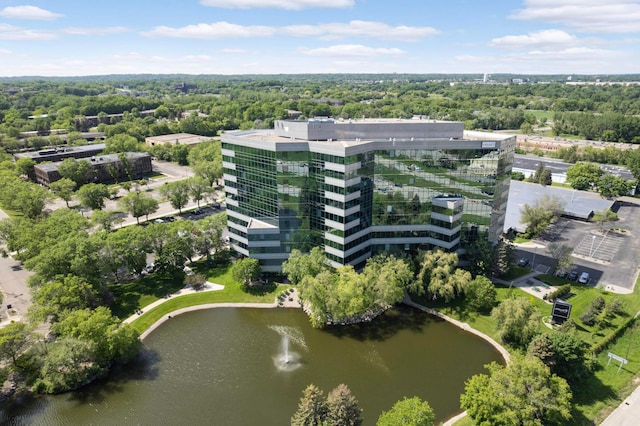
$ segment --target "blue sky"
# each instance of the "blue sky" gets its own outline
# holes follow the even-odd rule
[[[0,0],[0,76],[65,76],[144,73],[233,74],[316,73],[484,73],[565,74],[609,74],[640,73],[640,0],[447,0],[169,0],[159,1],[129,0],[23,0]]]

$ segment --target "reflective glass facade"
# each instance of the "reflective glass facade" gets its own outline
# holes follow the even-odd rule
[[[488,134],[462,135],[461,125],[449,132],[453,137],[444,138],[452,123],[425,121],[425,125],[405,120],[389,122],[372,121],[376,126],[367,126],[367,121],[358,121],[357,136],[348,137],[350,123],[322,122],[276,122],[276,131],[231,132],[223,135],[222,142],[229,229],[232,246],[239,253],[260,259],[264,271],[279,271],[282,263],[294,248],[306,252],[315,246],[323,246],[327,257],[335,266],[349,264],[359,267],[369,257],[378,252],[400,253],[425,248],[441,247],[450,250],[460,250],[477,238],[497,239],[502,231],[516,137]],[[287,134],[290,127],[302,124],[319,127],[319,132],[336,132],[337,137],[324,140],[310,140]],[[403,138],[388,137],[403,132]],[[429,138],[432,129],[439,137]]]

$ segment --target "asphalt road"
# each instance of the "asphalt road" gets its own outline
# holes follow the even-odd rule
[[[535,171],[537,168],[539,163],[543,163],[545,168],[550,170],[553,174],[566,174],[567,169],[573,164],[563,162],[562,160],[548,158],[531,155],[515,154],[513,168]],[[619,177],[622,177],[628,180],[634,180],[633,176],[630,171],[623,167],[618,166],[600,165],[601,168],[607,172]]]

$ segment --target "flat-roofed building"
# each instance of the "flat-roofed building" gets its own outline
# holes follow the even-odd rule
[[[196,135],[192,134],[182,133],[172,134],[157,136],[149,137],[145,138],[145,143],[149,146],[169,144],[172,145],[195,145],[203,142],[208,141],[213,139],[213,137]]]
[[[335,266],[347,265],[362,266],[368,257],[381,252],[397,254],[438,247],[456,252],[480,237],[496,242],[503,231],[516,136],[478,132],[465,132],[463,123],[428,120],[423,118],[401,120],[393,119],[337,120],[328,118],[301,120],[277,120],[274,129],[226,132],[221,136],[229,235],[232,248],[238,253],[259,259],[264,271],[278,271],[293,249],[308,252],[314,245],[323,247],[327,259]]]
[[[61,161],[67,158],[88,158],[102,153],[106,146],[103,142],[99,144],[84,145],[65,147],[53,148],[37,151],[15,153],[13,156],[15,160],[22,158],[32,158],[36,163],[47,162],[56,162]]]
[[[92,182],[97,183],[114,181],[114,173],[118,179],[137,179],[152,172],[152,164],[151,157],[148,153],[130,152],[120,154],[110,154],[92,157],[88,159],[80,159],[76,161],[84,161],[88,162],[90,166],[85,181],[88,183]],[[61,162],[38,164],[34,167],[35,178],[38,183],[47,186],[61,178],[58,168]],[[126,161],[122,161],[121,155],[125,155]]]

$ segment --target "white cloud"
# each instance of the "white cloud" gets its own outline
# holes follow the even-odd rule
[[[533,46],[552,46],[573,44],[577,41],[576,37],[561,30],[551,29],[553,30],[545,30],[536,32],[532,32],[526,35],[510,35],[493,39],[490,44],[492,46],[510,49],[515,49]]]
[[[124,27],[68,27],[61,30],[65,33],[71,35],[78,35],[82,36],[89,35],[105,35],[123,33],[129,31]]]
[[[384,23],[378,22],[353,20],[347,23],[334,23],[315,25],[295,25],[283,27],[279,30],[282,34],[299,37],[311,36],[316,37],[320,37],[326,40],[362,36],[381,39],[412,42],[417,41],[423,38],[439,34],[439,31],[431,27],[416,27],[400,26],[392,27]]]
[[[0,23],[0,40],[32,41],[51,40],[58,38],[54,33],[48,32],[46,31],[32,30],[14,26],[9,24]]]
[[[224,48],[219,51],[219,53],[230,54],[239,54],[241,55],[249,53],[249,51],[245,49],[237,48]]]
[[[350,45],[336,45],[324,48],[316,48],[314,49],[302,48],[298,51],[309,56],[328,56],[361,57],[371,57],[385,55],[400,55],[406,53],[400,49],[394,48],[376,48],[359,45],[348,44]]]
[[[354,6],[354,0],[201,0],[200,3],[205,6],[224,8],[236,8],[240,9],[259,8],[274,8],[290,10],[299,10],[313,8],[348,8]]]
[[[595,0],[524,0],[525,8],[517,11],[510,17],[514,19],[532,20],[566,25],[583,32],[600,33],[619,33],[640,32],[640,3],[636,0],[611,0],[607,1]]]
[[[205,39],[251,38],[252,37],[267,37],[272,36],[275,32],[275,28],[264,26],[243,26],[232,24],[225,22],[216,22],[218,23],[189,25],[181,28],[174,28],[163,26],[156,27],[152,30],[147,32],[143,32],[142,35],[148,37],[169,37],[182,38]]]
[[[534,61],[561,61],[584,60],[592,61],[596,57],[599,61],[606,58],[623,57],[623,52],[601,49],[597,49],[586,47],[573,47],[555,51],[539,50],[535,50],[527,52],[526,55],[522,55],[520,59]]]
[[[0,11],[0,16],[11,19],[45,20],[54,20],[63,17],[63,15],[39,8],[35,6],[26,5],[24,6],[6,7]]]

